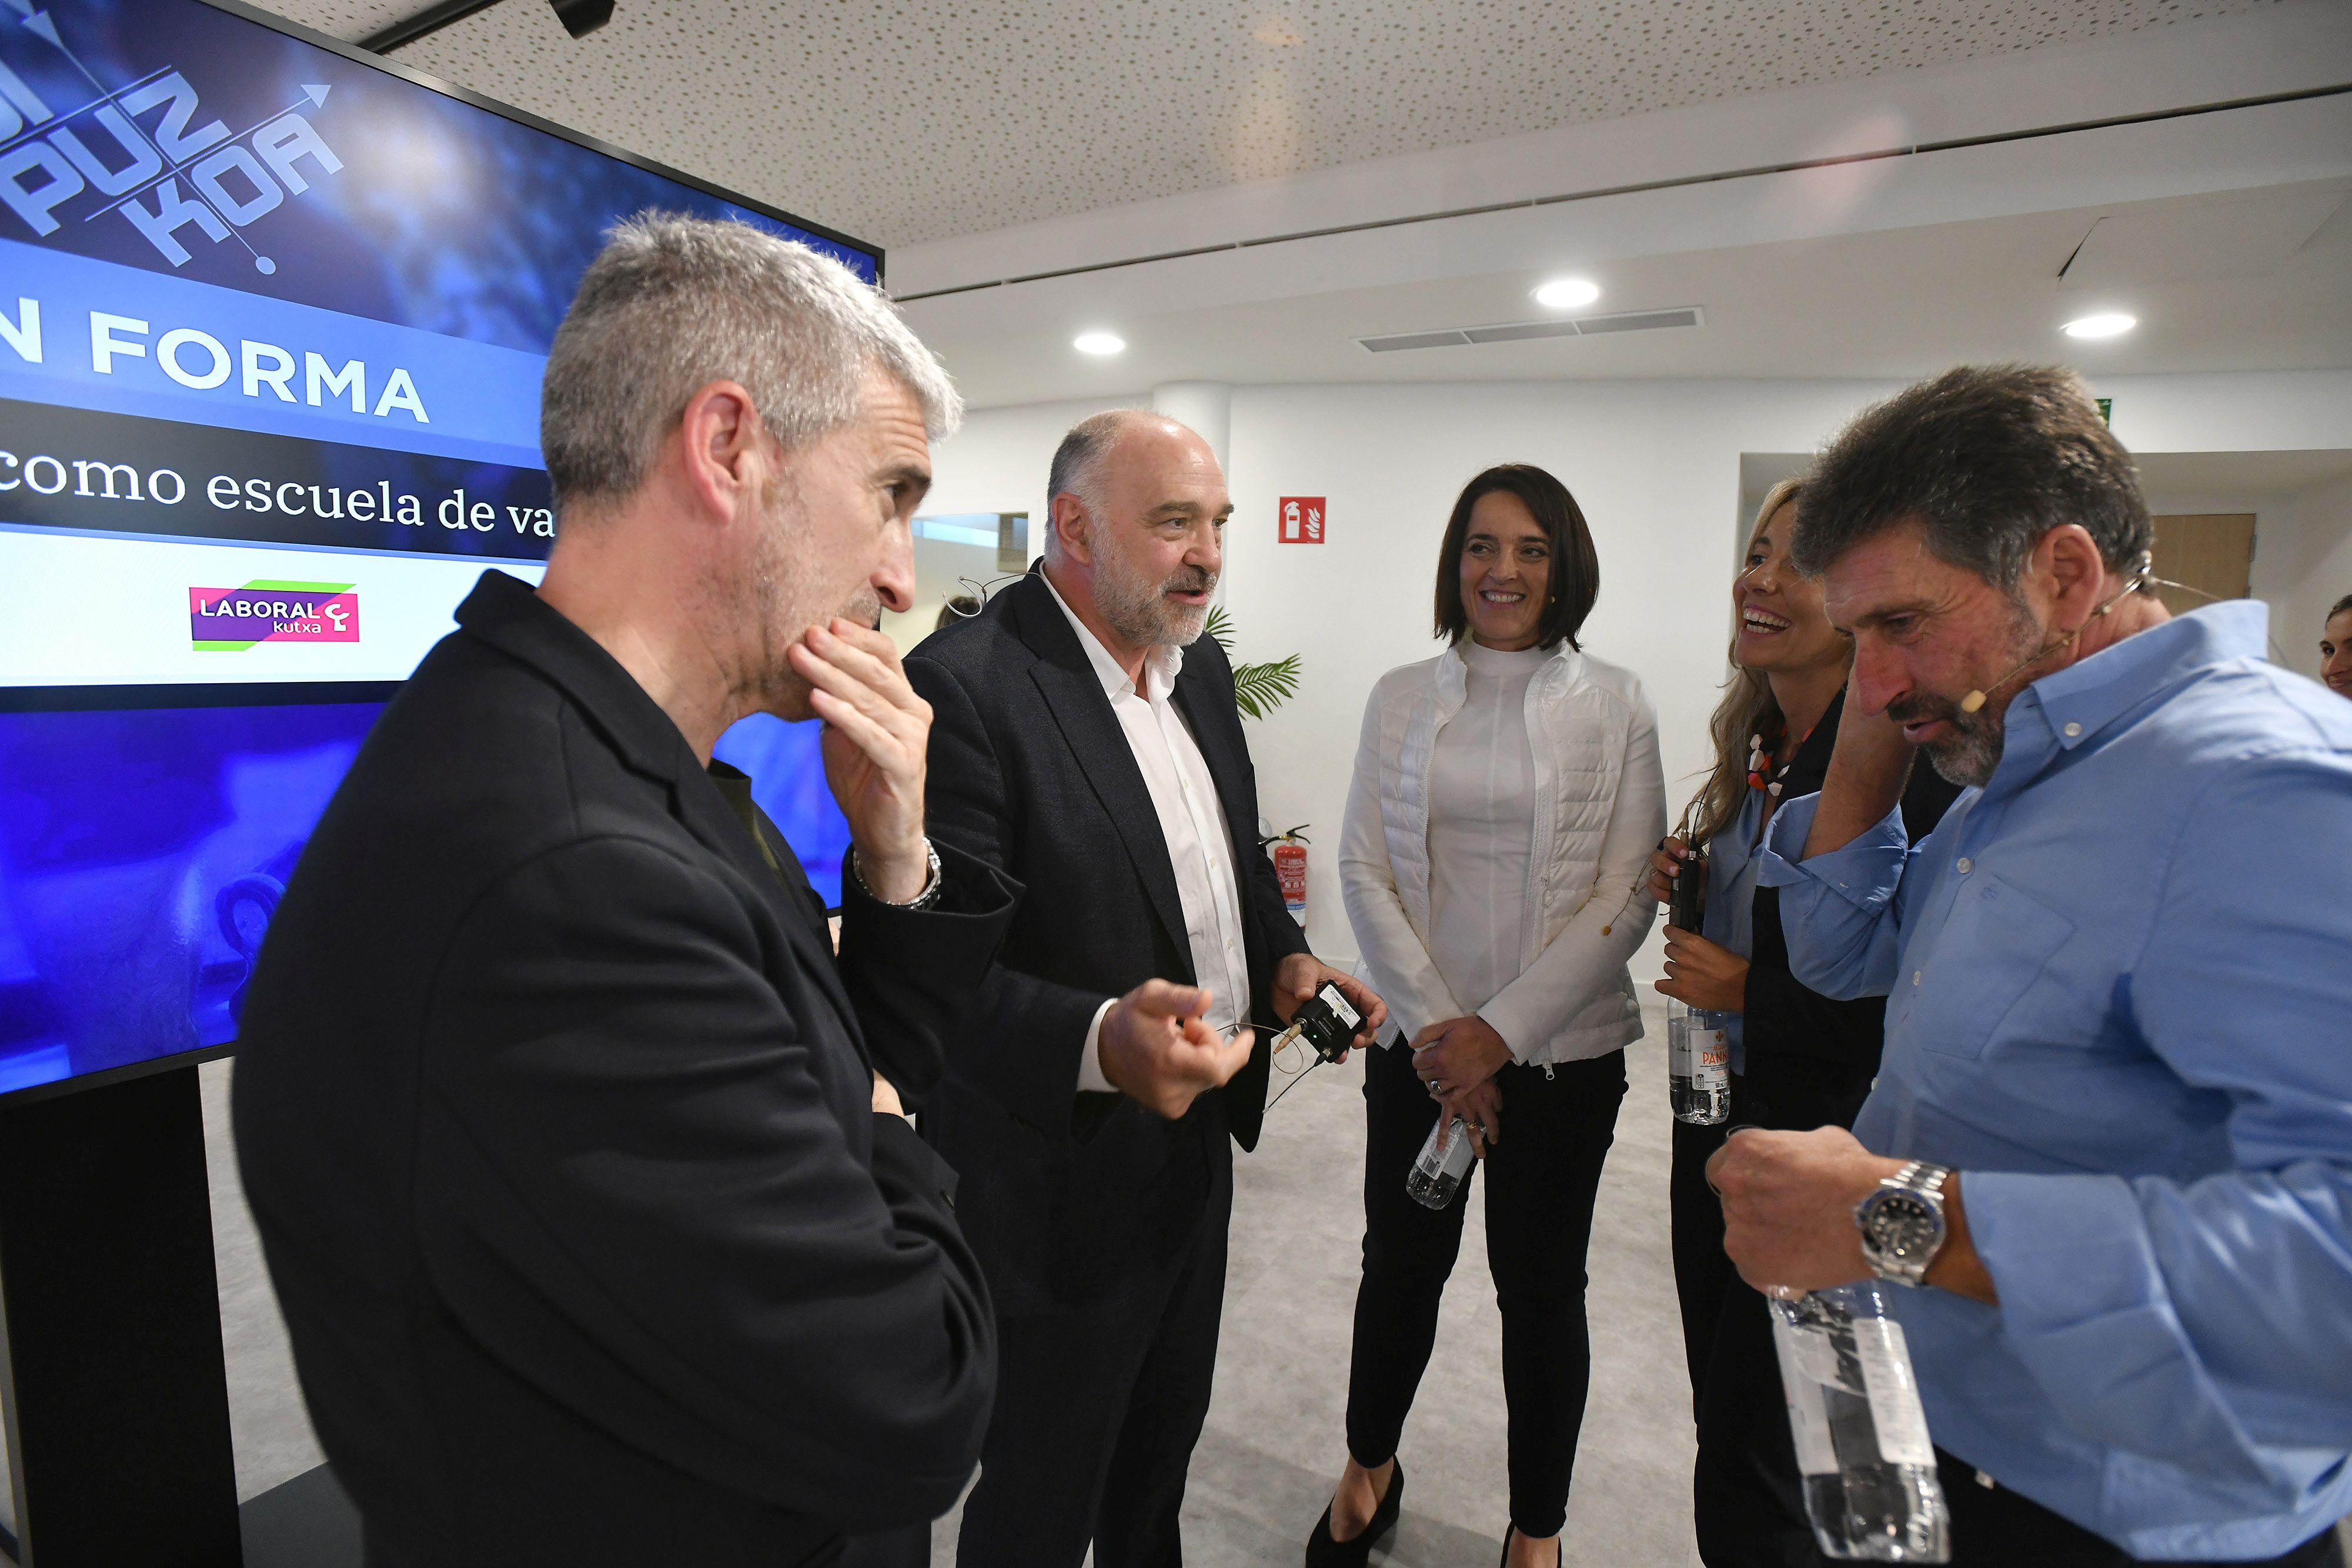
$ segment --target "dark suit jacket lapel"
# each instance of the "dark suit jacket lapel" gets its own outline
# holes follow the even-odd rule
[[[1129,742],[1092,664],[1045,582],[1032,577],[1001,591],[1019,615],[1019,634],[1039,659],[1030,672],[1083,774],[1112,820],[1157,918],[1189,970],[1190,946],[1171,857],[1155,807]]]

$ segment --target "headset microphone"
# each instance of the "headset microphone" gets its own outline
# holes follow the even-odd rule
[[[1958,708],[1962,714],[1975,714],[1984,706],[1990,691],[2000,690],[2050,654],[2069,646],[2077,640],[2089,624],[2087,620],[2084,626],[2045,647],[2002,676],[1989,688],[1971,690],[1959,700]],[[2142,551],[2131,576],[2126,584],[2095,610],[2091,619],[2095,620],[2109,613],[2122,598],[2132,592],[2145,588],[2153,581],[2151,552]]]

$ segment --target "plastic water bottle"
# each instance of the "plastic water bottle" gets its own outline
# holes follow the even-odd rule
[[[1940,1564],[1950,1560],[1948,1518],[1931,1441],[1901,1325],[1887,1312],[1884,1284],[1870,1281],[1772,1302],[1773,1333],[1808,1513],[1821,1551],[1833,1558]]]
[[[1448,1117],[1442,1110],[1405,1180],[1407,1192],[1414,1200],[1433,1209],[1443,1210],[1450,1205],[1472,1161],[1473,1151],[1466,1125],[1460,1116]]]
[[[1681,1002],[1669,1000],[1668,1060],[1671,1109],[1678,1121],[1696,1125],[1716,1125],[1727,1121],[1730,1099],[1728,1057],[1727,1014],[1685,1008]]]

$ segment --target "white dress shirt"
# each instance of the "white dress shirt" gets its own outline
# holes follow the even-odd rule
[[[1163,644],[1146,653],[1142,693],[1059,593],[1050,576],[1040,573],[1099,678],[1152,800],[1173,871],[1197,982],[1213,993],[1203,1021],[1221,1035],[1229,1035],[1247,1014],[1249,986],[1232,832],[1207,765],[1171,695],[1183,661],[1181,648]],[[1096,1011],[1082,1051],[1077,1084],[1082,1091],[1115,1092],[1098,1062],[1098,1041],[1103,1017],[1118,998],[1109,998]]]

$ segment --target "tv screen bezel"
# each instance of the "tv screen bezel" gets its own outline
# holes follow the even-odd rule
[[[884,287],[886,258],[884,248],[470,89],[239,0],[181,0],[202,5],[480,110],[874,258],[876,287]],[[324,682],[0,687],[0,712],[98,711],[145,708],[388,702],[403,682]],[[17,1105],[234,1056],[238,1042],[231,1040],[0,1092],[0,1106]]]

